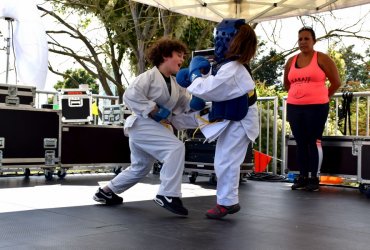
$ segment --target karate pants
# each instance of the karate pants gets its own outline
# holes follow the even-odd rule
[[[108,187],[115,193],[121,193],[128,189],[137,183],[149,173],[152,168],[154,161],[158,160],[163,163],[160,174],[161,183],[158,192],[159,195],[177,197],[181,197],[181,185],[184,166],[185,148],[183,143],[176,137],[172,131],[152,119],[137,117],[132,127],[128,128],[129,142],[131,153],[131,165],[123,171],[108,183]]]
[[[216,144],[215,159],[214,166],[217,179],[217,204],[227,206],[238,204],[239,200],[238,192],[240,176],[240,168],[246,156],[248,145],[250,140],[246,134],[244,129],[240,122],[235,121],[231,121],[226,129],[219,137]]]

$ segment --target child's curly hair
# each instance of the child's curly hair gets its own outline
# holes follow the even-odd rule
[[[162,37],[149,47],[147,51],[146,56],[149,62],[154,65],[158,67],[164,61],[164,57],[171,57],[173,51],[186,53],[187,51],[187,46],[182,42],[176,39],[172,39],[167,37]]]

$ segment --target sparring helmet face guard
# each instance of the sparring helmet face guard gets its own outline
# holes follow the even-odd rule
[[[237,32],[240,26],[246,23],[244,19],[224,19],[217,25],[214,36],[215,52],[215,58],[216,62],[220,62],[225,59],[225,54],[229,48],[230,42]]]

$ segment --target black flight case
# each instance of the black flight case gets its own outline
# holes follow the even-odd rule
[[[60,148],[60,132],[61,112],[48,109],[38,109],[28,106],[6,105],[0,102],[0,173],[9,172],[18,172],[18,170],[23,170],[26,176],[29,176],[32,168],[36,168],[44,170],[46,179],[51,179],[54,171],[59,162]]]
[[[370,197],[370,188],[367,187],[370,185],[370,137],[360,136],[324,136],[322,140],[323,156],[323,160],[320,172],[321,175],[341,176],[341,177],[358,182],[360,191],[362,192],[366,191]],[[287,161],[286,166],[286,172],[292,171],[293,172],[298,172],[299,170],[296,164],[296,143],[293,137],[289,136],[286,141],[286,157]]]
[[[69,124],[62,124],[61,149],[62,149],[61,160],[61,169],[67,169],[73,167],[80,167],[85,169],[89,169],[112,168],[116,174],[124,167],[130,166],[130,152],[128,140],[123,131],[123,126],[107,125],[91,125]]]
[[[216,141],[209,143],[208,142],[204,143],[205,138],[195,138],[191,139],[185,140],[185,168],[184,172],[189,174],[189,180],[191,183],[195,183],[197,176],[204,174],[210,176],[209,183],[216,184],[217,180],[214,169],[214,160],[216,144]],[[247,153],[244,162],[241,166],[240,175],[240,180],[242,181],[244,176],[248,173],[252,172],[254,166],[253,161],[252,144],[250,143],[248,147]]]

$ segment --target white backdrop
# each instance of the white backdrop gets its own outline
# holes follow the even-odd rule
[[[14,47],[17,77],[18,82],[7,82],[10,84],[15,84],[35,86],[42,91],[45,86],[46,79],[48,68],[48,46],[46,36],[36,4],[33,0],[0,0],[0,23],[8,22],[3,18],[9,17],[14,19],[13,23],[14,31],[11,51]],[[1,60],[5,61],[6,53],[1,53]],[[9,36],[9,34],[3,34],[4,38]]]

